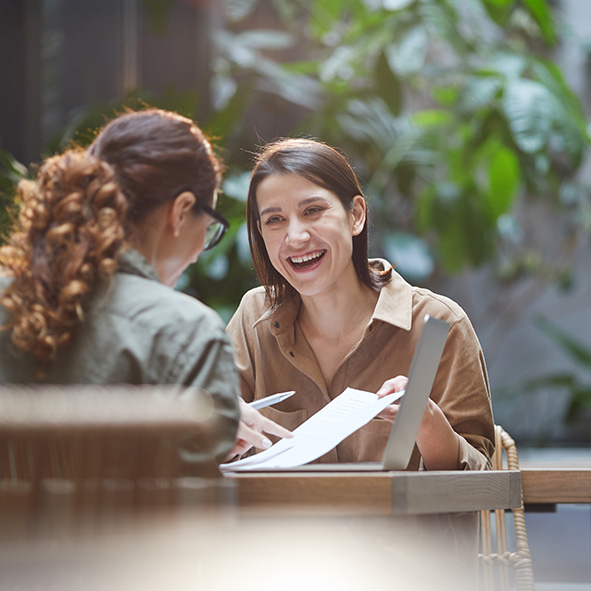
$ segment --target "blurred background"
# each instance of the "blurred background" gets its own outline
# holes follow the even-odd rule
[[[370,255],[390,259],[406,280],[452,297],[467,311],[481,340],[490,372],[495,418],[521,445],[537,447],[590,447],[591,435],[591,174],[589,159],[591,4],[582,0],[89,0],[1,0],[0,13],[0,235],[4,237],[15,209],[15,185],[23,176],[33,176],[40,160],[75,143],[86,145],[100,126],[116,113],[149,105],[174,110],[195,119],[214,141],[227,166],[219,208],[233,223],[223,242],[183,276],[177,287],[205,301],[228,321],[245,291],[257,284],[249,254],[244,211],[250,164],[256,147],[280,136],[315,137],[343,149],[354,166],[370,203]]]

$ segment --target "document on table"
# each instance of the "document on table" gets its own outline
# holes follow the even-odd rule
[[[281,439],[270,448],[252,456],[219,466],[222,471],[242,471],[297,467],[313,461],[331,450],[348,436],[367,423],[389,405],[401,398],[405,391],[394,393],[381,398],[374,393],[348,388],[292,432],[294,437],[290,439]]]

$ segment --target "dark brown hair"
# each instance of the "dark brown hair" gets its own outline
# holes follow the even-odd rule
[[[247,221],[249,240],[255,270],[263,286],[272,305],[278,305],[287,297],[294,295],[296,291],[272,265],[258,226],[260,218],[256,196],[257,190],[261,182],[270,175],[296,174],[336,194],[346,211],[351,211],[353,207],[353,198],[357,195],[364,196],[358,181],[352,168],[345,157],[335,149],[323,143],[308,139],[282,139],[266,145],[257,157],[251,176],[247,200]],[[367,218],[361,233],[352,237],[353,245],[352,259],[359,279],[370,288],[377,290],[391,279],[391,271],[381,273],[368,266],[368,223]]]
[[[195,213],[199,204],[211,205],[221,179],[221,164],[200,129],[190,120],[170,112],[150,109],[121,115],[107,124],[87,150],[72,150],[50,158],[41,166],[36,181],[22,181],[17,189],[22,203],[20,214],[6,246],[0,248],[0,265],[13,276],[12,284],[1,294],[0,302],[11,314],[12,340],[17,347],[43,360],[54,359],[58,348],[70,342],[77,324],[82,320],[84,304],[100,283],[110,280],[116,269],[117,256],[137,224],[155,208],[186,190],[193,191],[196,199]]]

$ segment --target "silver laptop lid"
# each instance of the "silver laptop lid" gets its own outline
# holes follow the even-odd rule
[[[400,408],[391,429],[382,460],[382,469],[387,470],[402,470],[406,468],[410,460],[420,425],[440,362],[449,329],[449,324],[443,320],[426,315],[424,321],[424,325],[415,350],[408,375],[408,382],[405,393],[401,401]]]

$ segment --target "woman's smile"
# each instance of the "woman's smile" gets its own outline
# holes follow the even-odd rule
[[[320,249],[305,254],[289,256],[287,259],[296,271],[307,270],[311,269],[312,267],[316,268],[320,263],[326,253],[326,249]]]

